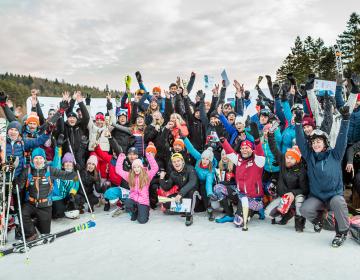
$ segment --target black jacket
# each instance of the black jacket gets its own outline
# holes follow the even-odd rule
[[[307,172],[304,164],[301,162],[290,168],[287,168],[285,162],[285,155],[281,154],[277,147],[276,142],[274,138],[274,134],[268,134],[268,139],[271,151],[275,157],[276,161],[280,164],[280,171],[277,186],[277,193],[280,197],[286,193],[291,192],[296,196],[301,194],[306,196],[309,192],[308,181],[307,176]]]
[[[175,171],[170,172],[168,180],[166,182],[164,179],[160,180],[160,185],[162,189],[166,191],[170,190],[174,185],[178,186],[180,190],[179,192],[183,197],[186,196],[189,191],[196,189],[198,184],[198,180],[195,169],[190,165],[185,165],[182,171],[180,172]]]

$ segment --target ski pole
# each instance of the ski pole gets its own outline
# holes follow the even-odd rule
[[[16,157],[14,163],[13,161],[14,166],[13,166],[14,168],[9,177],[9,189],[7,209],[6,215],[4,237],[5,243],[7,239],[8,228],[8,224],[9,220],[11,199],[12,195],[13,183],[12,183],[14,179],[15,173],[16,168],[18,167],[19,161],[18,157]]]
[[[4,228],[5,221],[5,217],[6,201],[6,196],[5,192],[6,188],[6,173],[4,169],[2,172],[3,177],[2,192],[2,206],[1,211],[2,209],[1,218],[1,244],[2,248],[4,246],[6,241],[5,236],[5,226]]]
[[[94,214],[91,206],[87,195],[81,178],[79,170],[77,170],[77,173],[79,181],[85,197],[87,203],[89,207],[90,211],[91,214],[93,219],[95,220],[95,216]],[[70,141],[68,139],[68,143],[70,151],[73,156],[75,164],[76,166],[77,164]]]
[[[18,184],[16,184],[16,188],[17,196],[19,211],[19,217],[21,229],[24,245],[25,252],[26,256],[26,262],[30,261],[29,260],[29,255],[27,246],[26,241],[24,229],[22,213],[21,207],[21,203],[20,199],[19,190]]]

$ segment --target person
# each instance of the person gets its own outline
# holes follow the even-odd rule
[[[307,164],[307,173],[309,181],[309,196],[305,201],[300,209],[300,214],[314,224],[314,230],[319,233],[322,228],[322,211],[328,208],[334,211],[336,234],[332,242],[332,247],[340,247],[346,239],[347,233],[349,229],[348,210],[346,202],[343,195],[343,186],[341,166],[341,162],[345,152],[350,114],[348,105],[341,110],[342,114],[342,119],[338,136],[334,148],[331,148],[329,136],[321,130],[314,130],[310,138],[311,142],[311,146],[309,147],[305,138],[303,130],[301,126],[303,112],[299,110],[296,111],[295,121],[296,125],[296,140],[302,155]]]
[[[165,195],[171,197],[175,197],[175,201],[179,203],[182,198],[188,198],[193,199],[191,203],[195,203],[194,198],[194,193],[197,189],[198,183],[198,179],[194,167],[190,165],[185,163],[183,156],[179,153],[174,153],[171,157],[172,169],[168,175],[168,179],[165,180],[166,171],[162,171],[160,174],[160,188],[157,194]],[[188,211],[185,215],[186,220],[184,225],[189,226],[193,224],[193,213]],[[170,208],[170,203],[163,203],[163,209],[164,213],[168,213],[168,209]]]
[[[46,160],[46,155],[44,150],[40,148],[35,148],[31,154],[32,161],[29,167],[24,169],[19,177],[15,178],[15,183],[19,189],[19,192],[26,192],[25,197],[25,202],[21,207],[24,230],[27,241],[35,240],[38,236],[32,218],[36,216],[37,220],[36,226],[41,234],[46,234],[50,233],[51,226],[52,206],[52,180],[56,179],[69,180],[77,180],[77,173],[73,171],[69,172],[60,170],[53,167],[49,166]],[[15,187],[12,192],[16,193]]]
[[[94,194],[94,190],[100,193],[100,178],[99,173],[97,169],[98,161],[97,157],[95,155],[91,155],[87,160],[85,168],[80,171],[80,174],[82,181],[84,189],[81,186],[75,196],[75,203],[80,211],[80,215],[84,213],[85,203],[87,203],[86,196],[88,198],[90,205],[88,205],[88,210],[90,213],[90,209],[94,212],[94,205],[99,204],[99,198]],[[85,194],[84,192],[85,189]]]
[[[195,168],[199,181],[199,188],[200,194],[202,198],[204,208],[207,212],[209,217],[209,221],[213,221],[215,218],[210,203],[210,199],[216,200],[213,191],[213,185],[215,180],[217,164],[218,164],[211,147],[210,147],[205,150],[200,154],[194,147],[188,138],[186,138],[183,140],[187,150],[196,161]]]
[[[302,232],[304,228],[306,220],[301,216],[300,209],[308,192],[308,184],[307,180],[306,169],[301,160],[301,154],[299,149],[296,145],[287,150],[285,154],[281,153],[276,143],[274,133],[269,129],[268,138],[271,151],[273,154],[280,167],[280,173],[277,182],[276,193],[280,199],[283,196],[288,196],[292,202],[292,206],[295,206],[296,215],[295,216],[295,230],[298,232]],[[293,215],[291,209],[286,213],[282,214],[282,219],[280,224],[286,224],[287,222]],[[274,216],[280,214],[276,207],[272,213],[272,223],[276,222]]]
[[[128,182],[130,189],[130,193],[129,198],[125,202],[125,207],[126,211],[130,213],[132,222],[137,220],[141,224],[147,223],[149,219],[150,202],[149,199],[149,190],[150,182],[156,174],[158,170],[158,166],[154,158],[150,153],[146,153],[146,157],[150,166],[150,169],[145,168],[141,160],[137,159],[133,161],[130,172],[124,171],[123,164],[126,157],[125,154],[121,153],[118,158],[116,165],[116,171],[122,178]]]
[[[238,195],[238,206],[236,214],[234,218],[234,223],[236,226],[243,227],[243,232],[248,230],[247,224],[249,216],[251,217],[255,212],[263,212],[262,198],[264,194],[262,183],[262,175],[265,162],[264,152],[261,145],[258,127],[256,123],[252,122],[250,125],[250,134],[254,137],[255,148],[253,143],[248,140],[242,141],[240,149],[240,154],[236,153],[224,137],[221,137],[222,146],[230,160],[236,165],[235,178],[237,187],[236,192]],[[251,211],[249,214],[249,208]]]

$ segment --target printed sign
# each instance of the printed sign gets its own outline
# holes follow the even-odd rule
[[[327,91],[329,95],[334,95],[336,90],[336,82],[332,81],[322,80],[315,79],[314,84],[314,89],[317,95],[324,95],[326,90]]]

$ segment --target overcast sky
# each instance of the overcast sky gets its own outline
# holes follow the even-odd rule
[[[276,70],[289,52],[297,34],[303,38],[308,35],[323,38],[326,44],[331,45],[345,28],[351,11],[360,12],[360,0],[335,1],[331,0],[265,0],[261,1],[249,0],[228,0],[224,1],[210,0],[94,0],[48,0],[42,1],[0,0],[0,43],[0,73],[9,72],[24,74],[29,74],[42,77],[63,79],[68,82],[98,86],[103,89],[107,83],[111,89],[124,89],[123,76],[129,73],[133,76],[136,69],[142,72],[145,84],[150,88],[156,85],[167,86],[179,75],[187,79],[191,71],[197,72],[197,88],[202,87],[203,74],[209,74],[220,80],[220,72],[226,68],[231,80],[236,78],[250,88],[254,87],[258,75],[270,74],[274,77]]]

